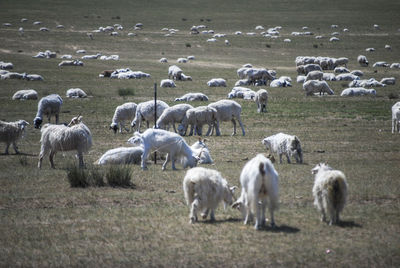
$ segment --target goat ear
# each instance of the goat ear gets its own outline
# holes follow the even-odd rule
[[[209,140],[206,139],[203,139],[203,143],[204,143]]]
[[[233,194],[237,188],[238,190],[238,187],[236,186],[232,186],[231,188],[230,186],[230,190]]]

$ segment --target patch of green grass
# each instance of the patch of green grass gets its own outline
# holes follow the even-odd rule
[[[134,89],[130,88],[119,88],[118,91],[118,95],[123,97],[128,96],[134,96],[135,94]]]

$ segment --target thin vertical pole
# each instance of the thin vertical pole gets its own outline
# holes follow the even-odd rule
[[[154,124],[155,128],[157,128],[156,124],[157,118],[157,85],[158,84],[154,83]],[[154,164],[158,163],[157,162],[157,154],[155,150],[154,155]]]

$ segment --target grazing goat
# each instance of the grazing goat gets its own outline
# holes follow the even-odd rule
[[[274,212],[278,207],[279,199],[278,174],[270,160],[260,153],[258,155],[246,163],[241,173],[240,178],[242,189],[241,195],[237,201],[232,206],[233,208],[237,208],[241,211],[244,218],[244,224],[246,224],[253,219],[253,215],[256,215],[255,229],[258,230],[265,226],[265,211],[267,204],[269,208],[271,226],[275,227]]]
[[[58,124],[59,119],[59,115],[63,101],[61,97],[56,94],[52,94],[42,98],[41,99],[38,104],[38,110],[36,116],[33,121],[34,123],[34,127],[39,129],[43,121],[43,115],[47,115],[49,123],[50,123],[50,118],[53,114],[55,117],[56,124]]]
[[[10,145],[12,144],[16,154],[19,154],[18,148],[16,142],[22,137],[23,137],[25,131],[25,127],[30,124],[24,120],[17,120],[19,121],[12,122],[8,122],[0,121],[0,142],[2,142],[6,143],[5,155],[6,154],[10,154],[8,150]]]
[[[219,123],[223,121],[228,121],[230,120],[233,124],[233,131],[232,135],[236,135],[236,124],[235,119],[239,122],[240,128],[241,126],[243,136],[245,136],[245,132],[243,124],[241,120],[241,109],[242,111],[241,105],[234,101],[230,100],[221,100],[213,103],[211,103],[207,106],[217,109],[217,119],[215,127],[216,129],[216,135],[221,136]]]
[[[38,168],[41,168],[43,157],[49,153],[49,158],[52,168],[55,168],[54,164],[53,159],[55,155],[58,151],[63,151],[61,152],[76,150],[79,161],[79,166],[84,168],[83,153],[88,152],[92,145],[92,137],[91,133],[89,129],[82,121],[82,116],[77,116],[72,119],[68,126],[62,125],[46,124],[42,127],[41,132],[41,148],[39,156]]]
[[[268,93],[266,89],[261,89],[256,92],[255,101],[257,105],[257,112],[259,113],[263,112],[267,112]]]
[[[136,111],[137,107],[137,104],[133,102],[128,102],[123,104],[116,107],[112,120],[110,127],[114,132],[114,135],[118,130],[119,127],[119,132],[122,133],[122,129],[124,129],[128,132],[131,131],[127,128],[125,128],[124,121],[126,120],[130,122],[135,118]],[[120,127],[117,126],[119,125]]]
[[[286,155],[287,161],[289,163],[291,163],[290,158],[292,156],[295,158],[297,163],[303,163],[303,156],[300,141],[297,136],[290,135],[282,133],[279,133],[265,138],[261,141],[271,153],[278,153],[281,165],[282,163],[282,155]]]
[[[201,167],[196,167],[187,171],[183,181],[183,189],[186,202],[189,207],[190,205],[190,223],[194,223],[198,220],[197,215],[197,211],[201,211],[201,216],[205,220],[210,212],[210,220],[215,222],[215,210],[220,202],[224,201],[225,205],[231,205],[233,201],[233,194],[237,186],[229,187],[227,182],[218,171]]]
[[[144,149],[141,160],[141,168],[146,171],[147,167],[146,162],[148,156],[150,152],[154,150],[158,151],[162,153],[167,153],[166,159],[162,167],[162,171],[166,169],[166,166],[171,160],[172,164],[172,169],[176,171],[175,165],[175,161],[178,160],[183,164],[183,168],[196,166],[199,159],[198,156],[195,156],[192,150],[181,136],[175,133],[160,129],[148,129],[141,134],[139,132],[135,132],[133,137],[128,140],[128,142],[136,146],[142,145]]]
[[[341,171],[337,170],[333,170],[331,167],[324,163],[320,163],[312,169],[312,173],[315,177],[314,185],[312,191],[314,199],[314,204],[321,213],[321,221],[327,221],[327,215],[329,218],[328,224],[330,225],[339,223],[339,214],[343,209],[346,203],[347,195],[347,183],[345,175]]]
[[[395,133],[397,127],[397,132],[400,133],[400,102],[396,102],[392,107],[392,133]]]

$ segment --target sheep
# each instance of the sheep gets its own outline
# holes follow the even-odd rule
[[[14,65],[10,62],[6,62],[0,61],[0,69],[5,70],[13,69]]]
[[[336,76],[336,80],[339,81],[348,81],[359,80],[360,78],[356,75],[349,73],[341,73]]]
[[[65,61],[61,61],[58,65],[59,67],[66,66],[82,66],[84,65],[82,61],[78,60],[63,60]]]
[[[184,74],[183,72],[181,75],[181,81],[192,81],[192,77]]]
[[[25,79],[29,81],[43,81],[44,79],[41,75],[35,74],[25,74],[23,77],[23,79]]]
[[[354,70],[349,73],[357,76],[360,77],[361,77],[365,74],[360,70]]]
[[[7,72],[2,74],[1,73],[1,78],[2,80],[11,79],[24,79],[26,75],[26,73],[9,72]]]
[[[63,101],[61,97],[57,94],[52,94],[42,98],[41,99],[38,104],[38,110],[36,116],[33,121],[34,123],[34,127],[36,128],[40,128],[41,124],[43,121],[43,115],[47,115],[48,120],[50,124],[50,119],[53,114],[55,117],[56,124],[58,124],[59,119],[59,115]]]
[[[186,111],[193,108],[193,106],[188,104],[179,104],[166,108],[156,122],[156,128],[164,129],[168,128],[169,130],[169,126],[171,123],[176,134],[176,132],[175,123],[181,123],[186,114]]]
[[[161,79],[160,86],[161,87],[176,87],[176,86],[173,80],[169,79],[163,79],[162,81]]]
[[[168,62],[167,58],[162,58],[158,61],[162,63],[167,63]]]
[[[340,57],[334,60],[334,65],[335,67],[344,65],[346,68],[349,61],[348,58],[344,57]]]
[[[250,80],[252,84],[265,85],[267,85],[269,79],[271,81],[275,79],[275,76],[268,70],[264,68],[248,68],[245,72],[245,77],[246,77]]]
[[[354,80],[349,83],[349,87],[385,87],[386,85],[378,81],[374,78],[369,78],[371,79]]]
[[[255,98],[256,92],[248,88],[242,87],[236,87],[232,88],[231,92],[229,92],[227,96],[229,99],[236,98],[253,99]]]
[[[376,90],[374,89],[367,89],[360,87],[357,87],[353,88],[348,88],[344,89],[340,95],[341,96],[358,96],[369,95],[376,96]]]
[[[176,171],[175,162],[177,160],[182,163],[183,168],[189,167],[192,168],[196,166],[199,159],[197,156],[195,156],[192,150],[181,136],[175,133],[160,129],[148,129],[141,134],[139,132],[135,132],[134,136],[127,141],[135,146],[142,145],[143,147],[143,153],[141,159],[141,167],[143,170],[147,170],[146,160],[149,154],[152,150],[156,150],[162,153],[167,153],[166,159],[162,166],[162,170],[166,170],[166,166],[171,160],[172,164],[172,169]]]
[[[66,97],[71,98],[86,98],[87,96],[87,95],[82,89],[78,88],[71,88],[66,91]]]
[[[82,59],[98,59],[101,55],[101,53],[98,53],[94,55],[85,55],[80,58]]]
[[[222,78],[214,78],[210,80],[207,83],[208,86],[211,87],[226,87],[226,80]]]
[[[329,81],[336,81],[336,77],[335,74],[331,73],[323,73],[322,80]]]
[[[242,86],[250,85],[251,83],[251,81],[250,80],[246,78],[247,79],[241,79],[235,82],[235,86],[234,84],[235,87]]]
[[[38,98],[38,94],[35,90],[31,89],[27,89],[25,90],[20,90],[15,93],[12,98],[14,100],[18,100],[16,99],[23,100],[31,100],[29,99],[36,100]]]
[[[178,66],[174,65],[170,66],[169,65],[168,74],[168,78],[171,79],[171,76],[173,80],[181,80],[181,75],[183,72]]]
[[[390,66],[390,68],[395,69],[400,69],[400,63],[392,63]]]
[[[340,67],[337,67],[334,69],[334,73],[350,73],[350,71],[346,68],[342,66],[338,66]]]
[[[264,89],[261,89],[257,91],[255,97],[255,101],[257,105],[257,112],[259,113],[263,112],[267,112],[268,93],[268,91]]]
[[[388,77],[386,78],[381,78],[383,79],[379,82],[385,85],[395,85],[396,78],[394,77]]]
[[[40,169],[42,165],[43,158],[49,153],[49,157],[51,168],[55,168],[53,159],[56,153],[59,151],[65,152],[68,151],[76,150],[79,161],[79,167],[84,167],[83,154],[84,153],[88,152],[92,145],[92,137],[91,133],[89,129],[82,121],[82,116],[77,116],[72,119],[68,126],[63,125],[45,124],[41,129],[41,149],[39,154],[39,158],[38,167]]]
[[[392,107],[392,132],[393,134],[396,130],[397,127],[397,132],[400,133],[400,102],[396,102]]]
[[[315,179],[312,191],[314,199],[314,204],[321,213],[321,221],[327,221],[330,225],[334,224],[338,224],[340,220],[339,217],[340,212],[342,211],[346,203],[347,195],[347,181],[345,176],[342,171],[337,170],[333,170],[331,167],[324,163],[320,163],[313,168],[311,173],[315,175]],[[327,220],[327,216],[329,217],[329,221]]]
[[[187,63],[188,61],[188,59],[186,58],[178,58],[177,61],[179,63]]]
[[[143,147],[139,146],[135,146],[137,147],[120,147],[112,149],[109,150],[102,155],[95,163],[97,165],[102,165],[113,164],[117,165],[136,164],[140,164],[141,162],[141,156],[143,153]]]
[[[220,130],[220,125],[219,127],[220,122],[224,121],[228,121],[230,120],[233,124],[233,131],[232,135],[236,135],[236,124],[235,119],[239,122],[240,128],[241,126],[243,136],[245,136],[245,132],[243,124],[241,120],[241,112],[242,110],[241,105],[234,101],[230,100],[221,100],[213,103],[211,103],[207,106],[217,109],[217,119],[215,127],[216,129],[216,135],[219,136],[221,135]]]
[[[244,79],[246,76],[246,71],[250,69],[251,68],[253,67],[242,67],[237,70],[237,74],[240,79]]]
[[[264,144],[268,150],[272,153],[277,153],[279,156],[280,162],[282,165],[282,155],[285,155],[289,164],[291,164],[290,157],[294,157],[297,163],[303,163],[303,155],[300,141],[298,137],[294,135],[290,135],[282,133],[279,133],[274,135],[267,137],[262,140],[262,144]]]
[[[286,77],[281,77],[277,79],[275,79],[270,83],[270,87],[290,87],[292,86],[290,82],[286,79],[284,78]]]
[[[357,60],[360,66],[363,67],[368,67],[369,63],[366,57],[367,56],[361,55],[360,54],[357,58]]]
[[[186,112],[182,120],[180,125],[178,126],[178,130],[180,135],[185,136],[187,132],[188,125],[191,125],[189,136],[193,135],[193,129],[194,131],[194,135],[202,136],[202,128],[204,124],[208,124],[209,127],[206,136],[210,135],[214,125],[217,120],[217,109],[207,106],[197,106],[199,107],[188,109]]]
[[[8,150],[10,145],[12,144],[16,154],[20,154],[19,153],[17,145],[17,142],[20,138],[24,136],[25,129],[28,124],[29,126],[29,123],[24,120],[19,120],[14,122],[10,122],[0,121],[0,142],[2,142],[6,143],[5,155],[9,155],[9,151]]]
[[[113,130],[115,135],[119,127],[119,132],[122,133],[122,129],[124,129],[128,132],[131,131],[127,128],[125,128],[124,121],[127,121],[126,120],[130,122],[134,119],[136,114],[137,104],[133,102],[128,102],[123,104],[116,107],[112,120],[112,122],[109,128]],[[119,125],[120,127],[117,126]]]
[[[306,94],[306,96],[309,96],[319,92],[320,96],[322,93],[326,93],[329,95],[333,95],[334,93],[334,92],[329,86],[326,81],[311,80],[306,82],[303,85],[303,89],[305,90]]]
[[[213,164],[214,162],[210,154],[208,147],[205,142],[206,142],[206,139],[203,139],[199,138],[199,140],[190,146],[194,153],[199,156],[199,159],[198,164]]]
[[[306,76],[302,75],[298,75],[296,79],[296,82],[299,83],[304,83],[306,78]]]
[[[270,215],[270,221],[271,227],[275,227],[274,212],[278,207],[279,197],[278,174],[270,160],[260,153],[249,161],[245,165],[241,172],[240,181],[242,188],[241,195],[237,201],[233,203],[232,207],[241,210],[244,220],[244,224],[248,224],[252,219],[254,214],[256,214],[255,229],[258,230],[265,226],[265,209],[268,204]]]
[[[316,64],[308,64],[304,65],[300,65],[296,67],[298,74],[302,74],[307,75],[309,72],[314,71],[322,71],[322,69],[320,65]]]
[[[180,97],[175,99],[175,101],[207,101],[210,99],[205,94],[201,93],[188,93]]]
[[[155,110],[154,102],[155,101],[152,100],[144,102],[138,104],[136,110],[135,117],[132,121],[131,123],[131,127],[134,128],[136,127],[138,132],[140,133],[141,123],[142,121],[146,121],[147,125],[147,128],[149,128],[149,121],[154,120]],[[156,113],[157,111],[156,118],[158,119],[165,109],[169,107],[169,105],[164,102],[160,100],[157,100]]]
[[[375,62],[373,65],[373,67],[389,67],[390,65],[390,64],[384,61],[378,61],[380,62]]]
[[[201,216],[205,220],[210,212],[210,220],[215,222],[215,210],[220,202],[224,201],[225,205],[232,205],[234,192],[237,187],[229,187],[227,182],[218,171],[201,167],[196,167],[187,171],[183,181],[183,187],[184,195],[187,205],[190,206],[190,212],[189,216],[191,225],[198,220],[197,211],[201,211]]]
[[[124,68],[126,69],[119,69],[114,71],[110,76],[110,78],[127,79],[136,79],[147,78],[151,77],[151,75],[147,73],[145,73],[141,71],[133,71],[128,68]]]

